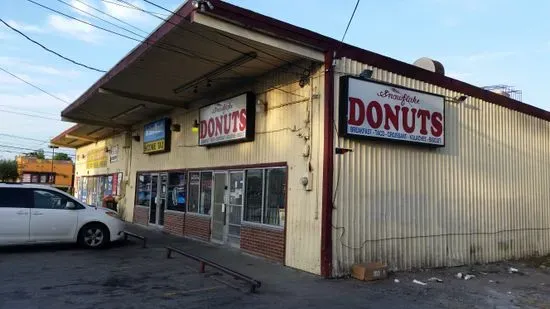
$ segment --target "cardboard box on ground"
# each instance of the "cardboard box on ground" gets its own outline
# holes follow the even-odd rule
[[[356,264],[352,266],[352,277],[353,277],[359,280],[366,281],[370,281],[383,279],[387,278],[387,265],[379,262],[375,262],[371,263]]]

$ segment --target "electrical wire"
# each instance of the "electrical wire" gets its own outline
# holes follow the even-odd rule
[[[307,68],[302,67],[296,64],[289,63],[288,60],[279,57],[259,48],[230,36],[225,34],[215,32],[218,34],[248,47],[256,50],[266,54],[272,57],[284,62],[289,65],[294,65],[299,67],[302,69],[306,70]],[[185,30],[201,36],[208,39],[213,42],[227,48],[231,50],[245,55],[246,53],[230,46],[216,41],[208,37],[198,33],[191,31],[188,29],[183,29]],[[148,0],[142,0],[147,3],[167,12],[171,14],[176,15],[179,17],[184,18],[182,15],[177,12],[174,12],[160,5],[159,5],[152,1]],[[173,23],[169,20],[161,18],[157,16],[157,17],[176,26],[180,26]],[[278,64],[271,63],[258,59],[269,65],[277,66]],[[135,6],[128,2],[124,0],[116,0],[130,5]]]
[[[69,102],[45,90],[29,82],[10,72],[4,68],[2,67],[0,67],[0,71],[2,71],[6,73],[32,87],[50,96],[51,97],[56,99],[66,104],[70,104]]]
[[[232,47],[226,44],[224,44],[213,39],[206,35],[193,31],[173,22],[168,18],[164,18],[150,14],[154,17],[172,25],[184,31],[191,33],[216,44],[243,55],[246,55],[247,53],[238,49]],[[307,69],[295,64],[293,64],[284,59],[278,57],[269,53],[269,52],[245,43],[235,38],[216,32],[218,34],[252,48],[258,51],[276,58],[292,66],[292,65],[297,66],[304,70]],[[166,8],[151,1],[147,0],[142,0],[156,7],[179,17],[183,18],[185,17],[177,12],[174,12]],[[280,66],[279,64],[270,62],[264,59],[258,57],[256,59],[269,65],[276,67]],[[125,0],[116,0],[123,3],[124,3],[133,7],[138,10],[142,10],[142,9],[129,2]]]
[[[107,20],[84,10],[63,0],[55,0],[70,7],[73,9],[89,16],[97,19],[117,28],[143,38],[143,35],[137,33]],[[95,9],[102,13],[110,17],[117,18],[107,13],[97,9]],[[138,32],[139,31],[145,32],[145,31],[138,28]],[[86,5],[88,5],[83,2],[80,2]],[[130,26],[135,27],[131,25],[130,23]],[[80,0],[75,0],[78,1]]]
[[[24,147],[15,146],[11,145],[4,145],[0,144],[0,148],[7,148],[12,150],[16,149],[27,150],[34,151],[43,150],[41,149],[36,149]],[[65,154],[69,156],[74,156],[72,157],[76,156],[73,154],[61,152],[57,152],[57,153],[61,153]],[[0,152],[4,150],[0,149]]]
[[[117,21],[123,24],[133,28],[146,34],[149,34],[149,31],[144,30],[129,23],[117,17],[107,13],[91,5],[90,5],[84,1],[80,0],[74,0],[89,8],[104,15],[108,16]]]
[[[360,0],[357,0],[357,1],[351,16],[348,22],[345,30],[341,40],[341,43],[343,43],[348,31],[351,24],[355,15],[357,9],[360,2]]]
[[[343,231],[339,238],[342,246],[349,249],[353,250],[357,250],[361,249],[368,243],[372,242],[376,242],[398,240],[416,239],[423,238],[443,237],[456,236],[466,236],[489,235],[494,235],[511,232],[539,231],[545,231],[550,230],[550,227],[519,228],[515,229],[508,229],[500,230],[489,232],[481,232],[459,233],[445,233],[439,234],[421,235],[390,237],[375,239],[368,239],[362,242],[360,246],[351,246],[343,243],[342,238],[345,233],[345,228],[332,226],[335,229],[342,229]]]
[[[298,128],[284,127],[286,128],[282,128],[268,131],[263,131],[255,132],[255,134],[265,134],[276,133],[285,131],[296,132],[303,130],[305,128]]]
[[[9,134],[4,133],[0,133],[0,136],[4,136],[18,139],[22,139],[27,140],[39,142],[48,142],[47,140],[43,140],[37,139],[21,136]]]
[[[74,64],[84,68],[102,73],[106,73],[106,71],[89,66],[74,60],[63,55],[47,47],[42,44],[31,38],[21,31],[13,27],[6,22],[1,18],[0,17],[0,22],[1,22],[7,27],[16,32],[31,42],[39,46],[43,49],[61,58]]]
[[[17,109],[17,111],[23,111],[25,112],[38,113],[52,116],[56,116],[60,115],[58,113],[54,113],[42,111],[37,111],[28,109],[24,109],[10,105],[0,104],[0,107],[3,107],[11,109]]]
[[[10,72],[4,68],[0,66],[0,71],[2,71],[21,81],[30,86],[46,94],[51,97],[64,103],[68,105],[71,103],[41,88],[29,82]],[[32,115],[24,113],[5,110],[4,109],[0,109],[1,112],[16,114],[23,115],[31,117],[46,119],[58,121],[62,121],[61,119],[57,119],[49,117],[42,116],[36,115]],[[90,115],[94,117],[101,117],[84,109],[83,111]]]
[[[337,165],[336,179],[336,183],[333,194],[332,199],[331,211],[337,210],[336,206],[336,201],[340,187],[340,173],[341,167]],[[346,28],[344,32],[338,48],[338,52],[341,49],[350,26],[353,20],[358,7],[361,0],[357,0],[355,6],[348,22]],[[343,229],[343,233],[341,235],[339,239],[343,247],[351,248],[343,243],[342,238],[345,232],[345,227],[336,227],[331,223],[332,229]],[[337,124],[333,118],[333,128],[336,135],[337,140],[339,135]],[[331,68],[334,74],[334,69],[332,66]],[[362,248],[367,242],[366,242],[360,247]]]
[[[25,116],[30,117],[43,119],[55,121],[62,121],[61,119],[57,119],[43,116],[35,115],[19,112],[12,111],[0,109],[0,112],[8,113],[13,114]]]
[[[103,1],[105,3],[107,3],[119,6],[120,7],[137,10],[145,12],[152,14],[164,16],[168,16],[167,14],[156,12],[149,11],[142,9],[137,9],[133,7],[127,6],[117,2],[113,1],[105,0],[100,0]]]
[[[211,59],[195,54],[192,52],[183,48],[173,45],[165,43],[155,42],[149,42],[148,39],[142,40],[120,33],[94,24],[62,12],[39,3],[33,0],[27,0],[27,1],[43,8],[47,10],[58,14],[65,17],[109,33],[115,35],[134,41],[141,43],[146,43],[150,46],[156,48],[162,49],[168,51],[175,52],[189,57],[193,57],[201,60],[208,64],[212,63],[225,64],[224,62],[219,61]],[[164,45],[173,46],[177,48],[176,50],[169,48],[164,47]]]

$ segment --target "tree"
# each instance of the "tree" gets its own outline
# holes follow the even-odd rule
[[[4,160],[0,160],[0,181],[15,181],[18,177],[19,176],[17,168],[17,164],[15,160],[14,160],[2,159]]]
[[[54,160],[59,160],[72,161],[69,155],[65,153],[56,153],[54,156]]]
[[[39,149],[29,153],[28,155],[32,157],[36,157],[38,159],[45,159],[45,154],[43,149]]]

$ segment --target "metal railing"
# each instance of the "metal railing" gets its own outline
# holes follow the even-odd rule
[[[147,238],[143,236],[142,236],[126,231],[121,232],[124,234],[124,240],[127,241],[128,241],[128,237],[132,237],[137,239],[142,240],[142,247],[145,248],[146,248],[147,242]]]
[[[261,287],[261,282],[254,279],[250,277],[220,265],[219,264],[201,257],[196,256],[185,252],[179,249],[172,247],[166,247],[167,252],[166,257],[168,259],[172,257],[172,252],[175,252],[179,254],[199,262],[199,272],[204,274],[206,265],[210,266],[232,276],[237,279],[247,282],[250,286],[250,292],[255,293],[257,288]]]

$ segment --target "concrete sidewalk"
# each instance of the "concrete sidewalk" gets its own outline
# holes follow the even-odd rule
[[[172,246],[194,255],[202,257],[217,263],[223,266],[253,278],[262,282],[261,292],[266,293],[275,291],[292,282],[297,282],[312,281],[310,282],[325,281],[321,277],[284,266],[280,264],[261,257],[254,256],[237,249],[206,242],[174,236],[154,229],[133,224],[127,224],[126,230],[133,233],[147,237],[147,246],[153,248],[163,248],[166,246]],[[185,259],[190,260],[187,258],[177,254],[173,254],[173,258]],[[197,262],[197,270],[200,264]]]

